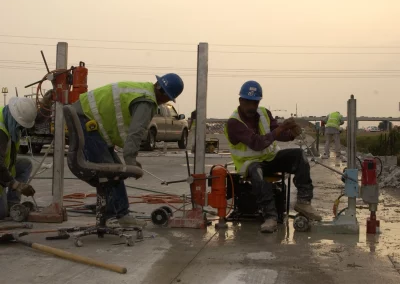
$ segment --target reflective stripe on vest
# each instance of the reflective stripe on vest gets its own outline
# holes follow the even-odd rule
[[[88,118],[96,120],[98,125],[99,131],[109,147],[116,145],[116,146],[123,147],[127,136],[127,130],[129,126],[131,115],[129,110],[129,106],[132,101],[141,97],[146,97],[155,103],[154,105],[156,110],[157,103],[153,89],[153,83],[120,82],[113,84],[107,85],[94,90],[87,93],[81,94],[80,99],[83,111]]]
[[[104,128],[101,116],[97,107],[96,101],[94,95],[94,91],[89,91],[87,94],[88,101],[93,115],[95,120],[96,120],[99,129],[102,134],[103,138],[107,144],[107,145],[111,146],[112,144],[110,139],[107,133]]]
[[[234,145],[230,142],[226,126],[225,127],[225,136],[227,137],[230,147],[230,151],[236,167],[237,171],[242,174],[246,175],[247,169],[250,164],[254,162],[263,161],[269,161],[273,159],[277,151],[277,147],[276,142],[272,143],[269,147],[260,151],[255,151],[249,148],[246,144],[241,143]],[[270,123],[268,115],[265,108],[257,108],[257,111],[260,116],[259,124],[258,126],[260,134],[263,135],[270,133]],[[240,118],[237,110],[229,117],[236,119],[245,124]]]

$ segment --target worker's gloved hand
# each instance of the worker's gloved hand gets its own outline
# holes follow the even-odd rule
[[[284,130],[287,130],[295,128],[297,126],[298,126],[294,119],[292,117],[290,118],[285,120],[281,125]]]
[[[294,138],[295,137],[296,137],[300,135],[301,133],[302,135],[302,129],[299,125],[295,125],[297,126],[291,129],[290,130],[290,131]]]
[[[34,188],[30,185],[29,184],[23,183],[17,181],[13,181],[11,185],[10,185],[13,190],[17,191],[23,195],[28,196],[34,196],[35,192]]]

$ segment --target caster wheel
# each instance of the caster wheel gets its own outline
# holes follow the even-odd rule
[[[74,243],[76,247],[82,247],[83,246],[83,242],[79,239],[75,239]]]
[[[142,240],[143,238],[143,232],[141,231],[137,231],[137,238],[138,240]]]
[[[19,222],[26,220],[29,214],[29,209],[23,205],[21,204],[14,204],[10,209],[10,216],[14,221]]]
[[[29,212],[33,212],[35,211],[35,207],[33,203],[29,201],[26,201],[21,204],[26,207],[29,211]]]
[[[126,245],[129,246],[134,246],[135,243],[132,237],[126,237],[125,241],[126,239]]]
[[[170,216],[171,217],[173,217],[173,213],[171,208],[167,206],[164,206],[160,207],[160,209],[164,209]]]
[[[308,231],[310,227],[309,222],[309,221],[306,217],[301,215],[297,215],[294,219],[293,226],[296,231],[303,232]]]
[[[153,223],[154,224],[160,226],[164,226],[168,224],[169,216],[169,214],[163,209],[159,208],[155,210],[154,210],[151,215],[151,219]]]

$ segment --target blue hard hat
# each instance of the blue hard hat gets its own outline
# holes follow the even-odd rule
[[[181,94],[184,88],[184,84],[183,81],[179,75],[173,73],[169,73],[165,75],[160,77],[156,75],[157,81],[158,83],[164,91],[167,96],[174,102],[177,97]]]
[[[262,98],[262,88],[260,84],[258,82],[254,81],[246,81],[242,86],[240,90],[239,96],[244,99],[251,100],[260,101]]]

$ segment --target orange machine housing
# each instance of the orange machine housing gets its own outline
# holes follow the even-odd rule
[[[227,189],[226,181],[227,173],[226,169],[220,166],[216,166],[212,169],[211,176],[213,177],[211,185],[211,192],[208,196],[208,205],[218,210],[218,215],[220,218],[224,218],[226,214],[227,203],[226,196],[226,187]]]
[[[84,62],[80,62],[78,67],[75,68],[72,72],[72,90],[70,90],[68,98],[68,103],[71,104],[75,102],[79,99],[79,95],[88,91],[87,79],[88,73],[88,69],[84,67],[86,66]]]

